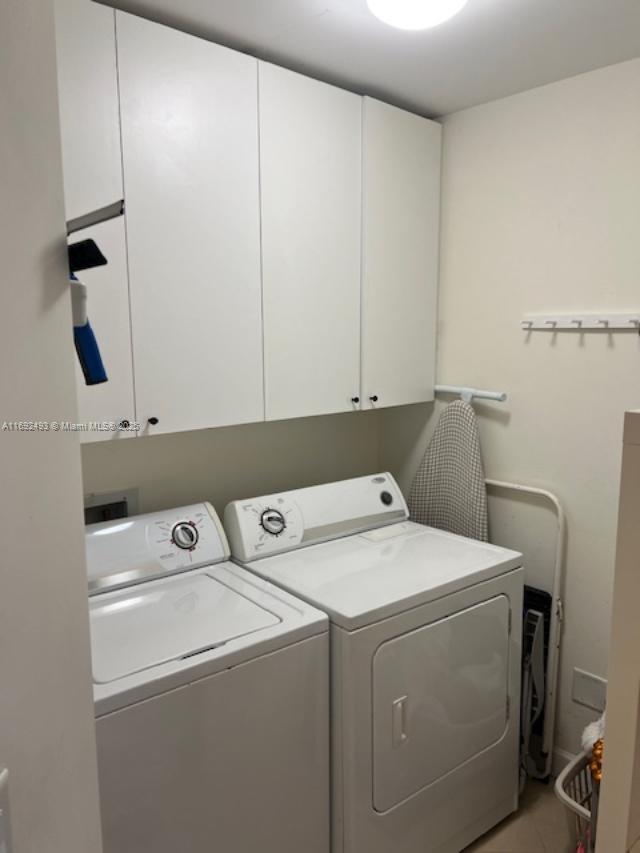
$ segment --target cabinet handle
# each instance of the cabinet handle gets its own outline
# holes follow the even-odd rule
[[[357,396],[355,396],[351,398],[351,402],[354,404],[358,404],[360,402],[360,398]]]
[[[378,400],[379,399],[377,395],[373,395],[369,397],[369,398],[372,403],[376,403]]]
[[[159,419],[156,417],[151,417],[149,418],[148,419],[148,424],[151,425],[155,426],[156,425],[159,423]]]

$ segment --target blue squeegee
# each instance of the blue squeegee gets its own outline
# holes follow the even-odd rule
[[[72,298],[73,327],[75,348],[84,377],[87,385],[95,385],[109,381],[107,376],[96,339],[88,318],[87,307],[87,287],[76,278],[76,271],[106,264],[106,260],[93,240],[84,240],[68,247]]]
[[[74,343],[79,362],[87,385],[95,385],[109,381],[107,376],[96,339],[87,315],[87,288],[72,274],[71,280],[72,290],[72,304]]]

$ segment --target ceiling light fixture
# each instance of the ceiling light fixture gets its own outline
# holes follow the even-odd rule
[[[367,0],[368,7],[372,14],[385,23],[394,27],[407,30],[419,30],[434,27],[449,19],[461,11],[469,0]]]

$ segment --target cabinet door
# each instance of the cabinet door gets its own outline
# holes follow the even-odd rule
[[[274,419],[314,415],[351,410],[359,389],[360,333],[361,122],[361,100],[358,96],[266,63],[260,63],[260,114],[266,417]]]
[[[441,125],[369,98],[365,98],[363,122],[363,235],[362,394],[364,407],[382,407],[433,400],[434,380],[440,202]]]
[[[117,31],[136,396],[138,418],[145,434],[211,427],[260,420],[264,418],[260,265],[258,149],[257,60],[163,26],[118,11]]]
[[[87,0],[55,0],[59,101],[66,211],[67,219],[73,219],[114,203],[123,198],[116,60],[114,10]]]
[[[89,320],[97,339],[108,378],[107,383],[91,386],[86,385],[78,363],[76,370],[77,377],[79,422],[113,422],[117,424],[124,420],[135,422],[132,356],[124,219],[120,217],[74,234],[70,241],[93,238],[108,261],[107,265],[77,273],[80,280],[87,285],[87,303]],[[119,439],[134,436],[134,432],[93,429],[79,434],[82,442]]]

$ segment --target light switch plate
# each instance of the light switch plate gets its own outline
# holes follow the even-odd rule
[[[592,709],[600,712],[604,711],[606,704],[606,699],[607,681],[604,679],[590,673],[575,668],[573,682],[573,701]]]
[[[8,772],[5,768],[0,768],[0,853],[11,853],[12,849],[9,813],[8,786]]]

